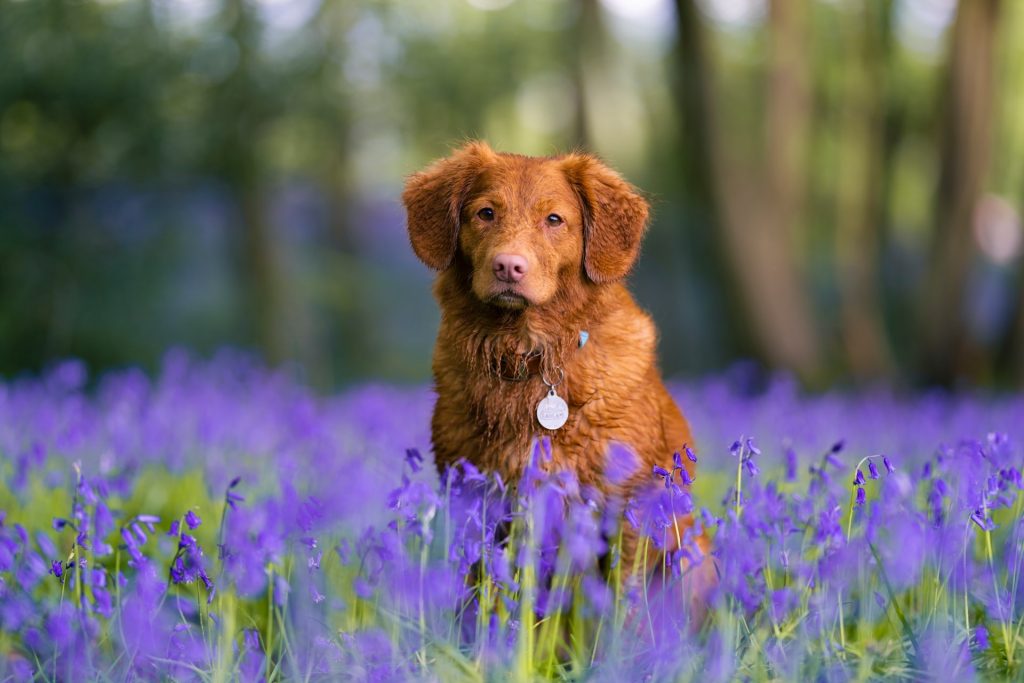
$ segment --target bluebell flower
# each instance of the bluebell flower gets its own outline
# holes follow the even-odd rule
[[[985,626],[980,624],[974,628],[974,639],[976,647],[980,650],[989,650],[990,644],[988,630]]]
[[[787,446],[785,450],[785,477],[787,482],[794,482],[797,478],[797,456],[795,451],[791,446]]]
[[[409,466],[413,473],[419,472],[422,468],[422,464],[424,459],[419,450],[415,448],[407,448],[406,451],[405,461]]]
[[[639,459],[630,447],[618,442],[610,442],[607,447],[605,469],[605,477],[610,484],[617,485],[625,483],[637,470],[640,464]]]
[[[984,531],[991,531],[997,527],[992,520],[986,518],[982,510],[979,509],[972,512],[970,518],[978,527]]]
[[[872,479],[879,479],[879,473],[877,468],[873,461],[869,460],[868,462],[869,476]]]
[[[225,500],[228,505],[233,510],[237,510],[237,503],[246,501],[243,495],[237,494],[233,492],[229,489],[226,494]]]
[[[752,458],[748,458],[743,462],[748,472],[752,476],[757,476],[760,471],[756,464]]]
[[[351,554],[350,545],[348,539],[342,539],[335,548],[335,551],[342,565],[348,565],[351,560]]]

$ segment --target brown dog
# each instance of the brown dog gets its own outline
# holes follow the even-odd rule
[[[484,143],[474,141],[408,179],[403,196],[412,246],[419,259],[439,273],[434,290],[443,316],[432,362],[438,397],[431,425],[437,467],[442,471],[462,458],[509,481],[517,481],[530,457],[532,440],[548,435],[553,452],[549,468],[574,471],[580,483],[624,500],[656,481],[651,469],[656,465],[673,470],[673,454],[692,441],[689,426],[661,381],[655,358],[656,331],[651,318],[638,307],[622,282],[636,260],[648,220],[649,205],[639,192],[595,157],[579,153],[540,158],[495,152]],[[623,476],[608,477],[608,455],[613,444],[626,445],[636,456],[634,467]],[[624,563],[635,553],[636,535],[630,532],[623,547]],[[694,464],[683,458],[691,476]]]

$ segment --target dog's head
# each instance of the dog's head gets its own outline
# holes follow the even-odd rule
[[[584,278],[599,285],[624,278],[636,260],[650,210],[646,201],[631,185],[593,156],[577,153],[554,157],[529,157],[495,152],[483,142],[472,142],[408,179],[403,195],[413,250],[428,267],[442,272],[454,264],[459,254],[471,269],[471,293],[485,303],[512,310],[547,304],[568,283],[567,278]]]

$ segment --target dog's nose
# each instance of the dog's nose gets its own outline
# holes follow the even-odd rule
[[[504,282],[516,283],[523,279],[528,269],[528,264],[525,258],[519,255],[511,254],[499,254],[494,258],[493,265],[494,272],[497,279]]]

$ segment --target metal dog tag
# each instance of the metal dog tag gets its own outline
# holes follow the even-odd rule
[[[569,413],[568,407],[565,401],[551,388],[548,394],[537,406],[537,419],[544,428],[552,430],[556,430],[562,427],[566,423]]]

